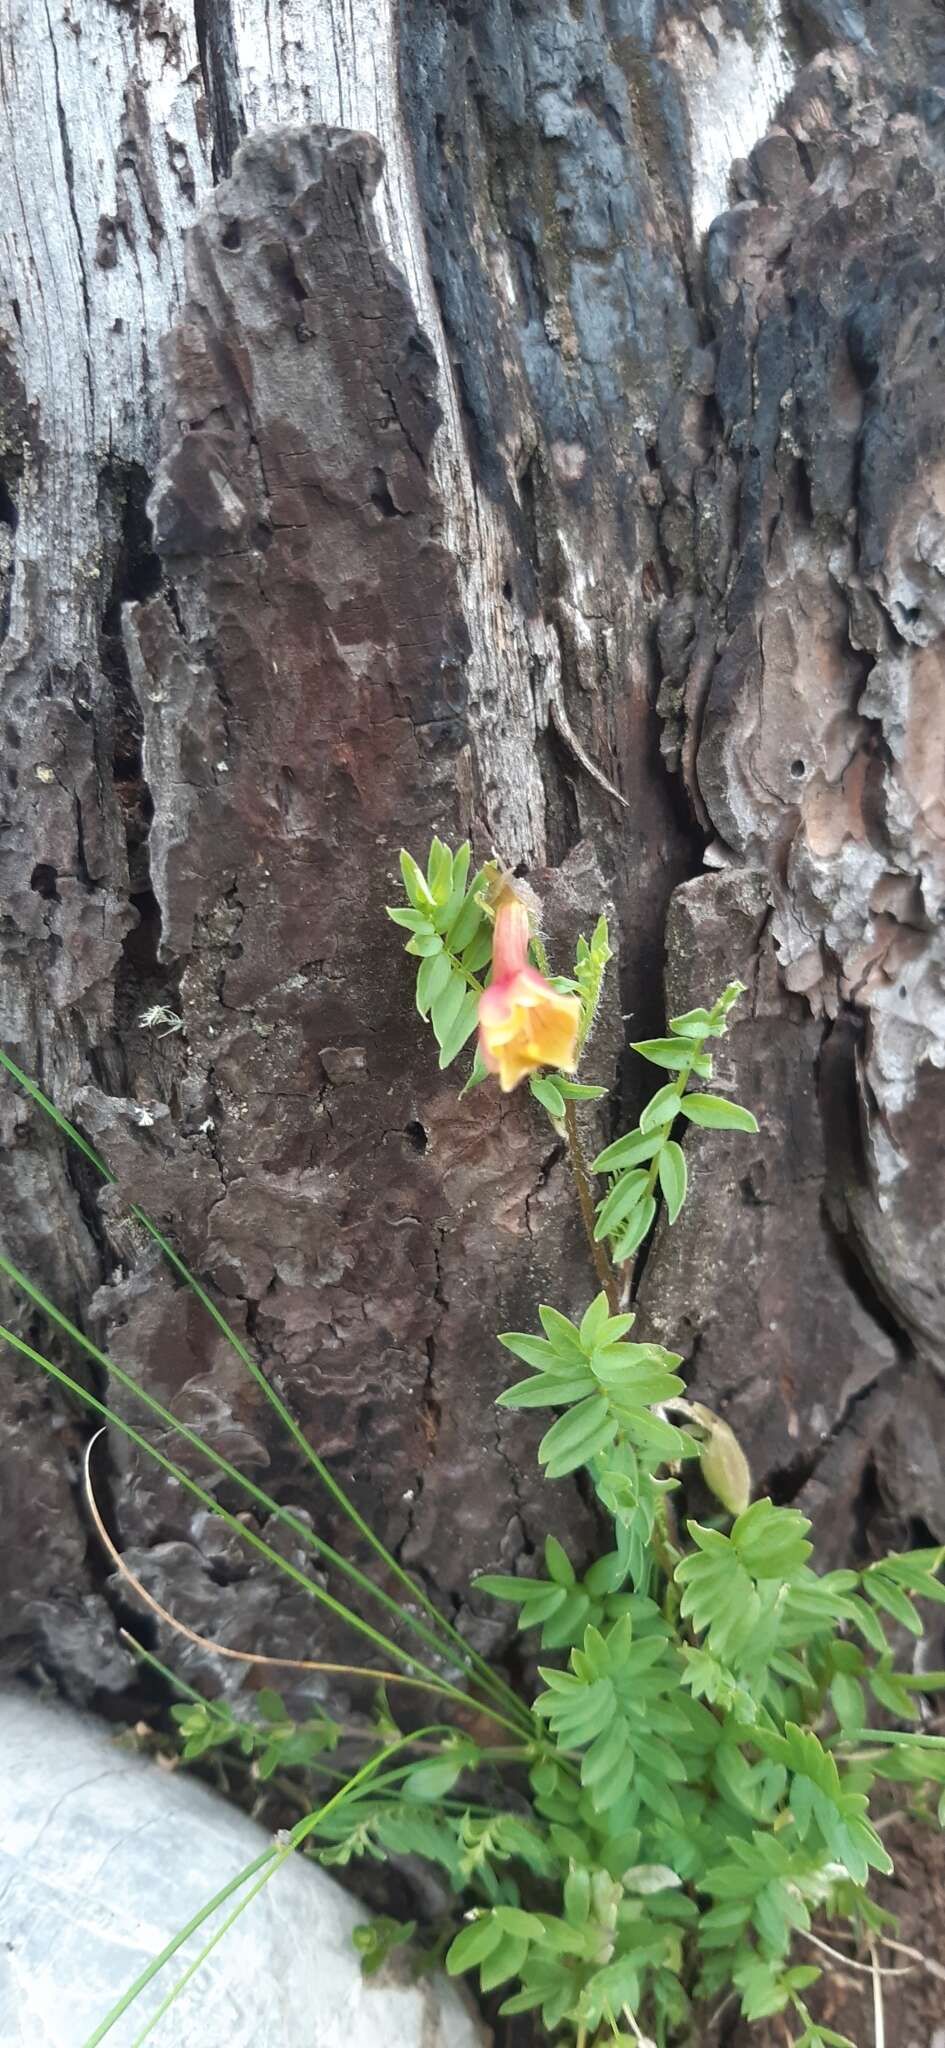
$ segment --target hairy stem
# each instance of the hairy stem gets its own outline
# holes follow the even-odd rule
[[[570,1164],[575,1184],[583,1224],[595,1270],[605,1294],[612,1313],[617,1312],[619,1298],[617,1277],[612,1267],[603,1242],[595,1239],[595,1204],[578,1128],[574,1101],[570,1099],[565,1102],[564,1126]]]
[[[444,943],[443,952],[454,970],[464,977],[470,990],[482,995],[484,991],[484,984],[471,970],[467,968],[459,957],[451,952]]]

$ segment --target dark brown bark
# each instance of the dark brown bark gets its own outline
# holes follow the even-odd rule
[[[675,1006],[747,982],[725,1074],[763,1120],[760,1139],[694,1137],[692,1206],[672,1233],[660,1227],[638,1280],[645,1323],[684,1353],[691,1390],[735,1423],[760,1481],[812,1510],[830,1559],[920,1526],[945,1536],[945,1422],[942,1398],[942,632],[943,62],[940,16],[895,7],[671,9],[407,5],[392,70],[378,35],[376,122],[356,96],[342,24],[329,8],[298,55],[289,4],[268,73],[242,13],[210,0],[195,15],[91,5],[81,33],[14,8],[20,60],[8,77],[8,318],[2,351],[5,776],[0,851],[3,1041],[95,1139],[120,1177],[104,1198],[10,1087],[1,1090],[4,1247],[185,1417],[333,1535],[336,1529],[240,1368],[121,1217],[139,1199],[167,1227],[274,1372],[288,1402],[389,1541],[486,1646],[503,1624],[465,1605],[472,1571],[526,1560],[550,1524],[577,1549],[593,1535],[578,1486],[540,1487],[533,1425],[492,1408],[506,1373],[494,1330],[533,1321],[538,1299],[579,1311],[594,1289],[561,1149],[528,1099],[455,1098],[419,1028],[396,935],[384,920],[401,841],[421,850],[435,829],[527,865],[562,947],[610,901],[619,940],[619,990],[587,1062],[630,1115],[645,1079],[621,1054],[620,1008],[638,1036]],[[129,1668],[71,1486],[84,1422],[8,1357],[0,1386],[6,1552],[1,1633],[9,1666],[44,1665],[75,1694],[122,1692]],[[190,1624],[260,1650],[312,1649],[312,1615],[115,1438],[109,1509],[136,1569]],[[59,239],[30,240],[29,66],[48,81]],[[714,94],[723,136],[740,123],[746,157],[715,171]],[[163,1039],[139,1021],[157,1003],[183,1020]],[[339,106],[329,104],[324,35],[337,39]],[[326,110],[344,130],[298,125]]]

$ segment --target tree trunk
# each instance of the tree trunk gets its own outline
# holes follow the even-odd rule
[[[506,1374],[494,1330],[533,1322],[538,1299],[579,1310],[593,1290],[559,1148],[529,1097],[457,1096],[419,1030],[396,934],[385,922],[401,842],[421,852],[435,830],[528,869],[563,948],[607,900],[619,935],[619,994],[591,1046],[588,1070],[616,1091],[606,1124],[634,1110],[641,1078],[622,1041],[660,1027],[666,997],[678,1009],[739,975],[748,986],[725,1071],[763,1122],[758,1140],[695,1135],[695,1198],[671,1236],[662,1228],[634,1280],[644,1323],[684,1353],[691,1389],[739,1430],[759,1480],[812,1513],[830,1561],[920,1526],[945,1539],[943,1261],[945,465],[943,461],[945,18],[929,0],[678,0],[449,0],[2,0],[0,567],[3,572],[0,1038],[107,1155],[120,1186],[103,1194],[14,1087],[0,1089],[4,1248],[151,1390],[331,1534],[325,1507],[231,1354],[125,1218],[140,1200],[219,1294],[312,1439],[400,1555],[486,1648],[502,1627],[466,1598],[471,1573],[528,1556],[550,1525],[578,1551],[592,1532],[578,1486],[536,1479],[532,1422],[493,1409]],[[123,1692],[130,1680],[112,1585],[88,1540],[74,1477],[85,1421],[9,1352],[0,1383],[5,1585],[0,1628],[7,1667],[41,1666],[77,1697]],[[119,1543],[156,1595],[194,1628],[266,1652],[313,1653],[311,1612],[113,1432],[107,1505]],[[219,1688],[242,1679],[171,1638],[162,1653]],[[165,1035],[141,1022],[158,1005],[183,1024]]]

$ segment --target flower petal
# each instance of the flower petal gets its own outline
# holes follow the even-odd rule
[[[498,1074],[503,1092],[510,1092],[531,1072],[544,1065],[571,1071],[575,1070],[581,1007],[578,997],[560,994],[534,969],[527,965],[498,983],[493,983],[481,999],[479,1009],[481,1055],[490,1071]]]

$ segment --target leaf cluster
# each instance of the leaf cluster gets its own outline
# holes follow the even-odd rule
[[[225,1701],[192,1700],[174,1705],[169,1709],[181,1748],[181,1760],[186,1763],[195,1762],[214,1751],[234,1748],[245,1761],[252,1763],[254,1777],[265,1782],[278,1771],[309,1768],[318,1757],[335,1749],[340,1739],[339,1724],[324,1714],[299,1722],[291,1719],[279,1694],[265,1687],[253,1697],[258,1720],[238,1718]]]
[[[418,960],[415,1001],[420,1016],[430,1022],[439,1048],[440,1070],[452,1065],[476,1029],[482,972],[489,965],[492,951],[492,922],[485,903],[486,874],[480,870],[470,880],[471,848],[466,842],[454,853],[437,838],[432,841],[425,874],[406,850],[400,853],[400,866],[408,906],[388,908],[387,917],[410,934],[404,949]]]
[[[515,1982],[502,2011],[539,2010],[546,2028],[592,2029],[625,2019],[665,2043],[691,2022],[693,2005],[737,1989],[745,2018],[757,2021],[790,2008],[800,2017],[805,2048],[841,2040],[811,2020],[802,1995],[820,1974],[816,1962],[793,1960],[792,1948],[818,1915],[844,1917],[852,1927],[878,1924],[866,1892],[871,1872],[893,1867],[869,1813],[871,1788],[884,1777],[910,1784],[945,1783],[945,1746],[929,1738],[865,1726],[866,1708],[845,1689],[866,1671],[877,1677],[891,1652],[859,1647],[857,1632],[876,1638],[885,1601],[921,1625],[914,1599],[945,1600],[939,1551],[912,1551],[857,1572],[814,1572],[808,1523],[801,1513],[759,1499],[724,1532],[689,1522],[690,1549],[677,1560],[661,1600],[619,1593],[627,1568],[617,1556],[579,1579],[560,1545],[546,1543],[546,1580],[487,1579],[478,1587],[521,1606],[519,1628],[550,1630],[554,1647],[571,1644],[566,1668],[544,1665],[535,1711],[552,1744],[529,1770],[533,1807],[559,1865],[559,1902],[536,1911],[525,1886],[528,1919],[479,1908],[446,1957],[450,1970],[478,1967],[483,1989]],[[899,1707],[913,1697],[901,1673],[896,1680]]]
[[[389,919],[410,934],[404,951],[421,959],[415,982],[418,1013],[431,1024],[440,1049],[440,1070],[451,1066],[476,1029],[479,998],[491,967],[493,919],[488,893],[498,871],[492,863],[469,877],[471,850],[466,842],[453,853],[439,838],[433,838],[425,871],[405,849],[399,853],[400,870],[407,902],[387,909]],[[551,975],[538,935],[532,939],[532,956],[557,990],[579,996],[581,1007],[579,1049],[583,1048],[598,1010],[607,963],[613,958],[607,919],[602,913],[589,940],[581,935],[577,941],[573,977]],[[599,1100],[607,1094],[606,1087],[577,1081],[559,1072],[531,1076],[530,1092],[557,1125],[562,1123],[567,1101]],[[477,1086],[488,1077],[477,1049],[465,1090]]]

